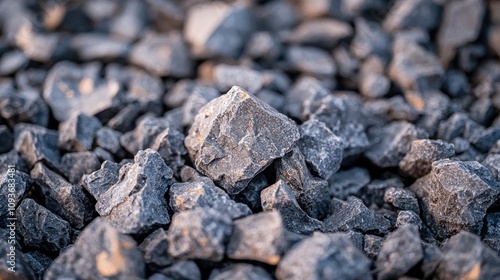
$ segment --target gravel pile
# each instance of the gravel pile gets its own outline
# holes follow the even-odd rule
[[[215,1],[193,0],[0,0],[0,279],[251,280],[284,279],[500,279],[500,2],[493,0],[239,0]]]

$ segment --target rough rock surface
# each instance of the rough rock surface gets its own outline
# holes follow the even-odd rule
[[[433,163],[431,172],[418,180],[409,188],[416,193],[422,206],[423,218],[428,227],[432,229],[438,238],[444,238],[449,237],[463,230],[466,230],[473,233],[480,233],[483,223],[483,219],[486,214],[486,210],[496,201],[500,194],[500,188],[499,184],[488,170],[477,162],[465,162],[446,160],[442,160]]]
[[[370,261],[364,256],[362,252],[353,245],[349,238],[342,234],[325,234],[317,233],[298,244],[286,254],[278,265],[276,275],[278,280],[291,279],[372,279],[370,271]]]
[[[66,278],[77,279],[91,279],[96,277],[100,278],[117,279],[124,278],[131,279],[143,279],[145,275],[145,268],[144,261],[135,241],[131,237],[121,234],[107,222],[101,218],[97,218],[83,230],[74,244],[57,257],[48,269],[44,279],[62,279]]]
[[[427,174],[431,171],[431,164],[435,161],[447,158],[452,158],[455,154],[454,145],[438,140],[432,140],[425,139],[421,140],[416,140],[411,143],[410,149],[398,166],[406,173],[415,178],[419,178]]]
[[[148,149],[138,153],[134,158],[134,163],[126,164],[120,168],[119,179],[116,183],[100,194],[95,208],[100,215],[109,222],[121,232],[129,234],[144,234],[156,228],[169,223],[170,219],[168,212],[168,204],[164,197],[168,189],[172,183],[172,171],[169,167],[165,165],[164,161],[156,151]]]
[[[233,87],[228,93],[212,101],[200,110],[185,140],[185,144],[190,157],[198,169],[231,194],[235,194],[243,190],[252,178],[266,167],[275,159],[283,156],[299,138],[298,128],[290,119],[279,113],[273,108],[254,97],[253,95],[238,87]]]

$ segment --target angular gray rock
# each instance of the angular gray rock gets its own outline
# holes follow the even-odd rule
[[[16,210],[16,214],[18,221],[16,229],[22,238],[25,248],[42,250],[49,252],[57,252],[61,251],[71,244],[72,229],[68,222],[65,221],[31,199],[27,198],[22,201],[22,202]]]
[[[232,86],[236,85],[247,90],[252,93],[258,92],[264,85],[264,80],[265,76],[261,72],[257,71],[245,66],[224,64],[218,64],[213,67],[212,77],[214,85],[222,92],[226,92],[232,88]]]
[[[345,201],[333,198],[333,214],[324,220],[322,230],[324,232],[345,232],[351,230],[363,233],[371,233],[384,234],[388,232],[390,227],[389,221],[383,217],[379,216],[365,206],[362,201],[358,198],[351,196]]]
[[[281,260],[281,256],[286,248],[285,228],[282,221],[281,216],[278,211],[269,211],[260,213],[239,219],[235,221],[232,233],[227,246],[227,255],[230,259],[241,260],[259,261],[271,265],[276,265]]]
[[[92,152],[79,152],[77,153],[67,153],[62,156],[61,163],[62,171],[70,183],[74,184],[78,184],[83,175],[90,174],[95,171],[99,169],[100,163],[98,156]]]
[[[100,200],[102,194],[104,193],[119,180],[119,175],[120,165],[116,163],[109,161],[104,161],[101,166],[100,169],[90,174],[82,176],[82,187],[86,189],[96,200]]]
[[[437,34],[437,41],[441,60],[445,66],[454,58],[457,48],[461,47],[476,40],[480,33],[485,11],[485,5],[483,1],[469,0],[461,0],[459,1],[450,1],[445,5],[442,18],[441,24]]]
[[[495,251],[500,255],[500,213],[491,213],[487,214],[484,220],[485,224],[484,226],[483,237],[482,241]]]
[[[378,279],[396,279],[402,276],[419,263],[423,258],[423,250],[418,227],[411,225],[406,225],[399,228],[387,236],[383,242],[380,252],[377,258],[376,265],[378,273]]]
[[[142,235],[146,233],[170,222],[170,218],[168,214],[168,204],[164,196],[173,181],[173,172],[164,162],[158,153],[150,148],[139,152],[134,158],[134,164],[128,163],[120,168],[119,177],[118,181],[104,192],[100,194],[95,208],[100,215],[122,233]]]
[[[177,261],[171,266],[161,270],[162,275],[165,275],[167,280],[171,279],[194,280],[202,280],[200,269],[194,261],[186,260],[188,261]],[[164,278],[160,279],[163,280]]]
[[[146,237],[140,245],[141,250],[144,258],[145,263],[150,270],[155,271],[168,266],[172,264],[173,261],[168,254],[168,249],[169,247],[167,238],[167,234],[163,228],[159,228]]]
[[[413,211],[416,215],[420,214],[419,204],[416,196],[413,192],[405,188],[391,187],[387,189],[386,188],[384,196],[384,201],[394,207],[401,210],[408,210]]]
[[[27,164],[30,170],[38,161],[60,170],[60,163],[61,157],[57,147],[58,139],[58,135],[57,131],[50,130],[46,128],[37,125],[23,124],[18,124],[14,130],[15,138],[14,149],[20,154]]]
[[[97,118],[84,113],[75,113],[59,125],[59,133],[58,146],[61,150],[72,152],[80,152],[89,151],[92,147],[93,142],[97,132],[102,126],[101,122]]]
[[[316,219],[323,219],[331,213],[331,204],[328,187],[328,182],[319,178],[313,176],[308,169],[305,159],[298,147],[293,147],[291,152],[290,152],[283,157],[277,160],[275,164],[276,176],[277,180],[283,180],[291,189],[301,208],[310,216]]]
[[[291,70],[321,78],[329,78],[333,77],[336,73],[337,69],[332,56],[327,52],[319,48],[315,47],[294,46],[290,46],[285,53],[285,58]]]
[[[343,39],[351,37],[353,33],[352,27],[347,23],[333,19],[327,18],[323,18],[319,19],[316,19],[304,21],[293,30],[291,35],[287,40],[293,43],[297,44],[314,45],[329,48],[336,46]]]
[[[321,228],[322,224],[319,220],[309,217],[300,207],[291,189],[283,180],[279,180],[274,184],[261,191],[261,197],[262,209],[265,211],[278,210],[282,217],[283,223],[286,229],[292,232],[300,234],[309,234]]]
[[[345,200],[348,196],[357,194],[360,190],[368,184],[371,180],[370,175],[367,169],[360,167],[356,167],[346,170],[342,170],[332,175],[328,181],[330,188],[330,193],[336,198],[340,199]]]
[[[52,280],[59,279],[92,279],[96,278],[119,279],[129,279],[133,280],[144,279],[145,275],[145,267],[143,258],[139,249],[135,241],[129,236],[120,233],[112,226],[102,218],[97,218],[82,231],[74,244],[66,250],[61,253],[48,268],[44,279]]]
[[[211,209],[198,208],[196,209],[179,212],[174,215],[168,232],[169,252],[170,256],[177,259],[198,259],[214,261],[219,261],[223,259],[227,242],[232,230],[232,222],[230,217],[224,213]]]
[[[152,73],[161,77],[168,76],[168,77],[183,78],[191,75],[193,71],[193,62],[189,56],[188,50],[180,34],[160,35],[146,37],[139,41],[132,49],[130,55],[130,62],[144,68]]]
[[[364,234],[363,246],[363,250],[366,256],[375,261],[381,249],[384,239],[381,237],[375,235],[367,234],[365,236]]]
[[[31,176],[39,187],[39,190],[43,197],[44,206],[52,212],[63,218],[71,224],[71,226],[77,229],[81,229],[92,219],[94,212],[92,202],[83,191],[81,187],[73,185],[68,182],[62,177],[41,163],[36,163],[30,174]]]
[[[192,53],[201,57],[210,57],[214,56],[218,57],[237,58],[246,42],[254,29],[253,18],[251,11],[248,7],[241,5],[231,5],[221,2],[215,2],[213,3],[205,3],[193,6],[188,9],[186,21],[184,27],[184,35],[187,41],[191,46]]]
[[[374,129],[369,131],[370,141],[372,145],[364,155],[373,163],[378,166],[383,168],[392,167],[396,167],[410,149],[412,142],[417,139],[427,138],[426,132],[416,127],[412,124],[404,121],[393,122],[381,129]]]
[[[55,119],[61,122],[67,119],[73,114],[77,112],[83,112],[89,115],[95,115],[108,112],[113,109],[115,109],[121,104],[117,97],[120,91],[120,86],[115,80],[103,81],[99,78],[100,65],[95,63],[91,63],[81,66],[68,61],[64,61],[56,64],[51,68],[47,76],[44,86],[43,97],[51,109]]]
[[[25,196],[27,191],[31,185],[32,181],[26,173],[16,170],[12,173],[12,169],[5,169],[7,170],[0,172],[0,219],[3,219],[0,222],[0,228],[6,228],[9,222],[8,217],[14,218],[15,212],[9,209],[15,208],[21,201]]]
[[[42,98],[39,90],[31,88],[17,91],[13,89],[0,92],[0,115],[6,120],[9,125],[14,126],[18,123],[23,122],[36,124],[42,126],[47,126],[49,121],[49,108]]]
[[[194,170],[185,170],[188,169],[192,169],[189,167],[184,167],[181,171],[181,176],[183,177],[184,183],[175,183],[169,188],[170,206],[174,212],[178,212],[200,208],[211,208],[223,213],[227,214],[233,219],[240,218],[251,214],[251,210],[245,205],[241,203],[238,203],[231,199],[228,194],[218,187],[208,178],[200,175]],[[193,176],[187,176],[187,173],[191,173]]]
[[[290,150],[292,146],[299,137],[299,133],[295,123],[252,95],[239,87],[235,86],[226,94],[210,102],[200,110],[185,140],[185,145],[192,161],[198,170],[210,178],[229,193],[234,194],[241,192],[250,181],[254,177],[276,159],[281,157]]]
[[[19,279],[24,280],[31,279],[35,279],[35,275],[29,261],[18,248],[15,252],[15,262],[9,263],[11,258],[7,255],[11,253],[12,244],[10,244],[2,238],[0,240],[0,276],[4,279]],[[14,273],[9,269],[14,266]]]
[[[460,162],[462,161],[441,160],[433,163],[431,172],[427,175],[419,179],[409,187],[415,192],[419,200],[421,207],[423,221],[434,233],[439,238],[447,238],[463,230],[466,230],[473,233],[480,233],[483,225],[483,219],[486,214],[487,209],[496,201],[500,194],[500,188],[499,184],[493,177],[491,172],[477,162],[472,161]]]
[[[394,53],[393,58],[389,67],[388,73],[391,79],[397,83],[402,89],[407,90],[427,91],[440,89],[441,81],[444,71],[434,54],[427,51],[418,45],[413,43],[402,42],[401,44],[396,44],[393,51]]]
[[[315,119],[311,119],[300,126],[300,131],[301,137],[297,142],[298,147],[304,156],[305,160],[310,168],[323,179],[327,180],[330,176],[338,170],[342,161],[344,144],[343,143],[343,139],[334,134],[325,124]]]
[[[421,140],[416,140],[412,142],[409,152],[405,156],[399,164],[400,169],[409,175],[415,178],[419,178],[427,174],[431,171],[431,164],[435,161],[448,158],[452,158],[455,154],[454,145],[438,140],[433,140],[423,139]]]
[[[302,241],[286,253],[282,260],[278,265],[276,272],[276,278],[279,280],[320,279],[372,279],[370,268],[370,262],[362,252],[352,244],[349,238],[342,234],[329,234],[315,233],[313,236]]]
[[[428,0],[411,0],[409,1],[397,1],[395,5],[393,6],[384,20],[383,25],[387,31],[392,32],[403,29],[416,28],[433,29],[439,22],[439,6],[434,1]]]
[[[500,257],[492,250],[483,244],[478,236],[468,232],[462,231],[449,239],[442,248],[443,254],[442,258],[436,270],[436,279],[496,279],[500,274]]]

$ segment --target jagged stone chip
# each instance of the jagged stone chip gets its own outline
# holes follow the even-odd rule
[[[145,275],[145,265],[140,251],[135,241],[129,236],[120,233],[112,226],[102,218],[97,218],[82,231],[73,245],[58,256],[46,271],[45,278],[51,280],[66,278],[77,279],[108,278],[109,279],[129,279],[133,280],[144,279]]]
[[[63,150],[73,152],[81,152],[90,150],[97,132],[102,126],[101,122],[97,118],[84,113],[75,113],[59,125],[59,132],[58,147]]]
[[[218,187],[208,178],[197,174],[195,170],[186,171],[191,167],[184,167],[181,171],[181,176],[187,181],[183,183],[175,183],[169,188],[170,204],[173,211],[177,212],[189,210],[197,208],[211,208],[227,214],[234,219],[240,218],[251,214],[251,210],[245,205],[241,203],[238,203],[231,199],[228,194]],[[185,179],[186,173],[190,173],[194,176]]]
[[[144,234],[170,222],[170,218],[168,214],[168,204],[164,197],[173,180],[173,172],[164,162],[158,153],[151,149],[147,149],[138,152],[134,159],[134,163],[126,164],[120,168],[119,177],[118,181],[104,192],[100,194],[96,206],[97,212],[121,232],[129,234]]]
[[[390,233],[383,242],[380,252],[378,255],[376,264],[378,272],[378,279],[395,279],[402,276],[420,262],[423,258],[423,250],[418,228],[413,225],[405,225]]]
[[[348,237],[343,234],[328,234],[316,233],[311,237],[306,239],[298,244],[287,252],[278,266],[276,272],[276,276],[278,280],[291,279],[295,280],[304,279],[372,279],[370,271],[370,262],[366,256],[359,249],[355,247]]]
[[[237,260],[245,260],[258,261],[272,265],[276,265],[280,260],[282,254],[286,248],[285,229],[282,222],[281,216],[278,211],[264,212],[239,219],[235,221],[232,233],[227,246],[227,254],[229,258]]]
[[[436,270],[436,275],[438,279],[493,279],[500,275],[500,257],[492,250],[483,244],[478,236],[468,232],[462,231],[449,239],[442,248],[443,252],[442,258]]]
[[[398,166],[406,173],[415,178],[419,178],[427,174],[431,171],[431,164],[435,161],[455,156],[454,145],[438,140],[433,140],[424,139],[412,141],[410,149]]]
[[[73,185],[66,181],[63,177],[51,170],[42,163],[36,163],[30,174],[31,176],[39,187],[40,192],[43,196],[44,206],[51,211],[64,219],[70,223],[73,228],[81,229],[92,219],[94,212],[92,203],[83,191],[81,187]]]
[[[427,175],[419,179],[409,187],[415,192],[420,201],[420,205],[422,206],[423,220],[426,224],[435,234],[439,238],[444,238],[449,237],[463,230],[466,230],[473,233],[480,233],[483,225],[483,219],[486,214],[487,209],[496,201],[500,194],[500,187],[497,181],[493,177],[490,171],[477,162],[472,161],[464,162],[448,160],[441,160],[433,163],[431,172]]]
[[[163,228],[159,228],[146,237],[140,245],[144,258],[144,260],[149,269],[155,271],[168,266],[174,262],[168,254],[168,249],[169,247],[167,238],[167,234]]]
[[[223,259],[227,242],[232,230],[232,221],[230,217],[224,213],[211,209],[198,208],[196,209],[179,212],[174,215],[168,233],[169,253],[173,258],[180,259],[198,259],[215,261],[219,261]]]
[[[82,180],[82,185],[96,200],[100,200],[101,195],[105,192],[118,181],[119,175],[120,165],[116,163],[109,161],[104,161],[99,170],[87,175],[83,175]]]
[[[68,153],[64,154],[61,160],[62,171],[70,183],[74,184],[78,184],[83,175],[90,174],[95,171],[99,169],[100,163],[98,156],[92,152],[79,152],[77,153]]]
[[[14,135],[15,133],[15,138],[14,149],[20,154],[27,164],[30,170],[37,162],[41,162],[59,170],[61,157],[57,147],[58,139],[58,132],[36,125],[24,124],[20,124],[15,127]]]
[[[42,206],[38,204],[33,200],[28,198],[23,200],[16,211],[16,215],[19,222],[17,228],[18,232],[22,237],[23,243],[26,248],[33,249],[37,249],[50,252],[58,252],[66,248],[71,242],[72,229],[68,222],[65,221]]]
[[[290,150],[292,146],[299,137],[298,129],[294,122],[257,98],[236,85],[226,94],[210,102],[200,110],[185,140],[185,144],[191,159],[198,170],[209,177],[229,193],[234,194],[241,192],[252,179],[275,159],[281,157]]]

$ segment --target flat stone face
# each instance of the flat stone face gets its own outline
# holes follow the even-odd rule
[[[72,247],[60,254],[47,270],[45,279],[91,279],[96,277],[100,278],[115,279],[143,279],[145,276],[145,267],[143,258],[135,241],[129,236],[121,234],[107,222],[101,218],[97,218],[84,229]]]
[[[292,146],[299,138],[299,132],[295,123],[271,107],[244,90],[235,86],[226,94],[210,102],[200,110],[185,140],[185,144],[191,159],[199,170],[231,194],[236,194],[243,190],[252,178],[265,168],[275,159],[281,157],[290,150]]]
[[[438,238],[445,238],[457,233],[462,230],[466,230],[473,233],[480,233],[483,223],[483,219],[486,214],[486,210],[496,201],[500,193],[500,188],[498,183],[493,177],[489,170],[477,162],[460,162],[448,160],[443,160],[433,163],[431,172],[418,180],[409,188],[416,193],[421,203],[424,221],[434,232]]]

